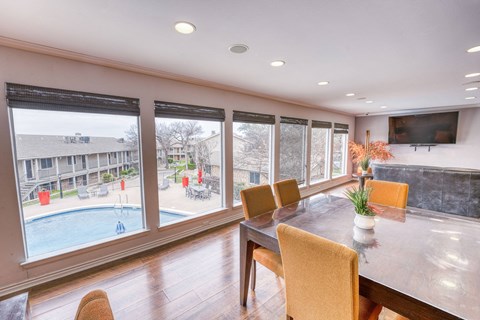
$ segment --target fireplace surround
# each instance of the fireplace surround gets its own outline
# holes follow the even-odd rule
[[[394,164],[373,164],[373,179],[407,183],[409,186],[409,192],[407,206],[437,211],[475,218],[480,218],[480,170],[457,168],[448,168],[425,166]]]

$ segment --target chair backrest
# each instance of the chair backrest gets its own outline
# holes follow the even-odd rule
[[[262,185],[242,190],[240,192],[243,208],[245,219],[248,220],[254,217],[267,212],[275,210],[277,208],[273,194],[270,185]]]
[[[395,182],[386,181],[378,180],[367,180],[365,186],[367,188],[372,188],[369,198],[369,202],[400,208],[406,208],[408,197],[408,192],[409,188],[408,184]]]
[[[100,185],[100,191],[103,192],[108,192],[108,186],[106,185]]]
[[[300,201],[301,197],[296,179],[290,179],[286,180],[280,181],[273,184],[274,189],[278,207],[283,207],[290,204]]]
[[[320,319],[357,320],[359,316],[359,294],[358,257],[356,252],[345,246],[320,237],[294,227],[283,224],[279,224],[277,231],[284,271],[286,298],[286,314],[294,319]]]
[[[113,320],[114,318],[106,292],[102,290],[94,290],[85,295],[82,299],[78,307],[76,315],[74,320]]]

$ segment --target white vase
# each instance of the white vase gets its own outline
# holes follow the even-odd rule
[[[362,170],[362,175],[367,175],[368,174],[368,170]]]
[[[363,229],[373,229],[375,225],[375,223],[374,216],[366,216],[358,214],[356,214],[354,221],[355,225],[360,228]]]

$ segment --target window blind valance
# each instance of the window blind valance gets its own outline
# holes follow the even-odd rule
[[[295,118],[287,117],[281,117],[280,123],[293,124],[302,125],[307,126],[308,124],[308,120],[304,119]]]
[[[261,124],[269,124],[271,125],[275,124],[275,116],[273,115],[262,114],[256,113],[237,111],[233,111],[233,121],[236,122],[252,123]]]
[[[348,130],[349,128],[348,124],[335,123],[334,126],[334,133],[337,134],[348,134]]]
[[[225,121],[225,113],[224,109],[202,106],[182,104],[170,102],[155,101],[155,117],[168,118],[186,119],[195,120],[220,121]]]
[[[137,116],[140,114],[139,103],[139,99],[99,94],[50,88],[26,85],[20,84],[6,83],[6,91],[7,105],[12,108],[33,109],[39,110],[60,111],[109,114],[124,115],[133,115]]]
[[[328,129],[332,128],[332,123],[330,122],[322,121],[312,120],[312,128],[324,128]]]

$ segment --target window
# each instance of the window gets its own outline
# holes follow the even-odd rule
[[[280,138],[280,157],[279,161],[280,167],[280,180],[286,179],[295,178],[300,185],[305,184],[306,166],[306,131],[308,120],[292,118],[281,117]]]
[[[233,116],[233,180],[234,204],[240,204],[240,191],[253,185],[267,184],[271,184],[271,163],[272,157],[271,146],[273,125],[275,124],[275,116],[253,113],[234,111]]]
[[[139,100],[135,99],[13,84],[7,84],[7,98],[12,124],[12,134],[15,140],[15,158],[21,202],[21,208],[27,253],[27,257],[39,257],[72,250],[93,243],[117,237],[121,233],[129,233],[144,229],[144,219],[142,207],[142,181],[139,175],[140,169],[138,130]],[[121,190],[120,179],[108,171],[117,173],[123,169],[122,164],[108,166],[106,156],[110,152],[116,152],[130,151],[132,158],[127,164],[132,172],[125,181],[125,190]],[[31,159],[40,159],[39,168],[48,170],[37,170],[35,165],[25,169],[22,167]],[[80,149],[86,153],[82,156],[71,156]]]
[[[70,165],[75,165],[76,163],[76,157],[74,156],[68,156],[67,159],[67,164]],[[73,158],[73,162],[72,160]]]
[[[250,184],[259,185],[260,183],[260,173],[258,172],[250,172]]]
[[[157,170],[159,186],[159,201],[160,225],[177,222],[201,214],[212,212],[224,207],[223,182],[223,160],[224,150],[223,125],[225,114],[223,109],[155,101],[157,153]]]
[[[337,177],[346,174],[346,162],[347,152],[348,130],[348,125],[344,124],[335,123],[334,126],[333,149],[332,177]]]
[[[43,169],[48,169],[53,167],[52,160],[52,158],[44,158],[40,159],[40,168]]]
[[[329,178],[329,174],[328,161],[329,154],[330,138],[330,133],[332,124],[331,122],[317,121],[312,121],[312,131],[311,150],[310,173],[310,183],[316,183]]]

